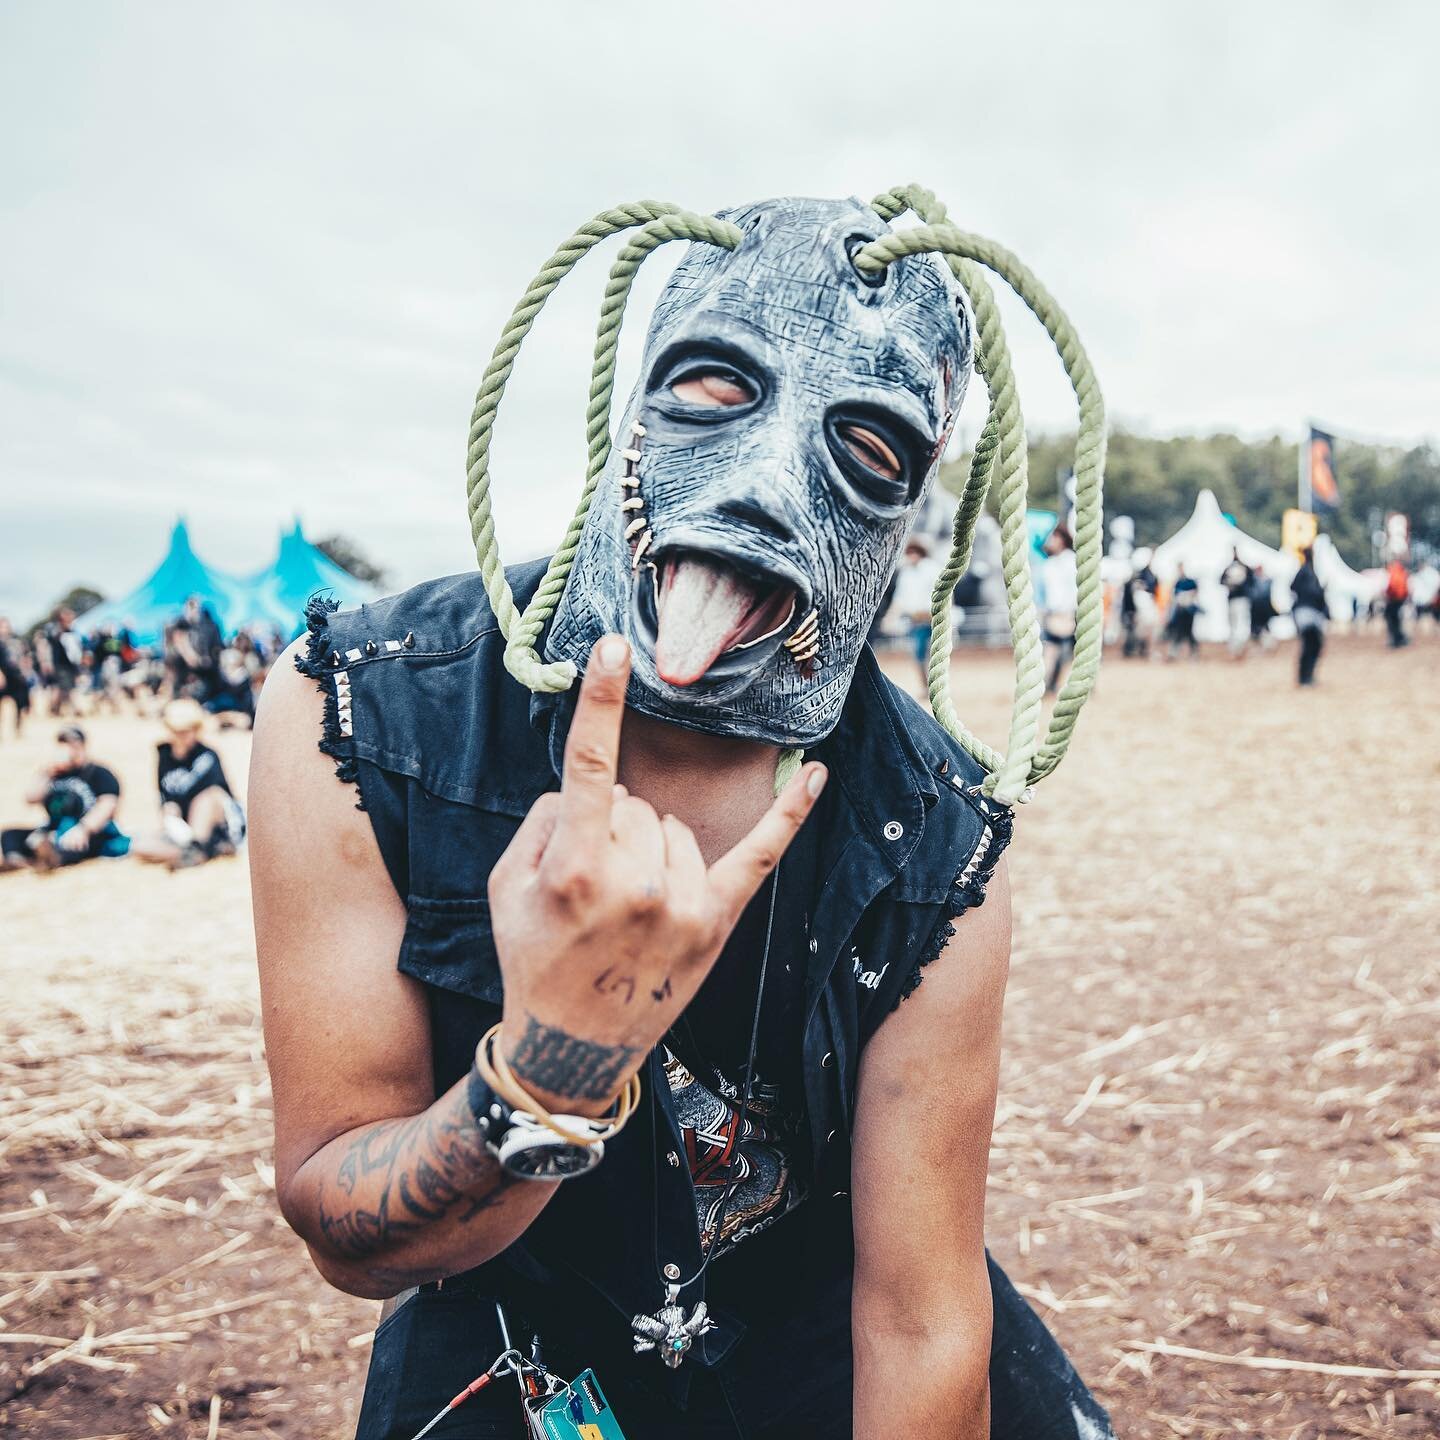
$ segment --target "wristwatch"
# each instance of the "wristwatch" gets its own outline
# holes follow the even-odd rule
[[[512,1108],[482,1077],[477,1067],[472,1065],[468,1082],[468,1101],[485,1147],[507,1173],[523,1180],[559,1181],[583,1174],[598,1165],[604,1154],[604,1141],[578,1145],[555,1133],[529,1112]],[[609,1127],[609,1120],[558,1114],[552,1117],[567,1129],[580,1134],[603,1135]]]

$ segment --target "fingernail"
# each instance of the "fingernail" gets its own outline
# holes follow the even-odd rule
[[[617,670],[623,666],[629,650],[624,639],[619,636],[608,636],[599,643],[597,654],[602,668],[609,670]]]
[[[810,774],[806,784],[809,795],[813,798],[817,798],[824,788],[827,778],[827,771],[822,767],[816,767]]]

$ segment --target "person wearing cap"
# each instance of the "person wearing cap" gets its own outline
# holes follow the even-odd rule
[[[7,829],[0,833],[0,869],[53,869],[94,858],[123,856],[130,849],[130,839],[115,822],[121,790],[119,780],[111,770],[90,760],[85,733],[78,726],[66,726],[57,734],[57,749],[49,764],[41,770],[26,797],[28,802],[43,806],[47,817],[39,826]]]
[[[136,843],[134,853],[142,860],[183,868],[236,852],[245,837],[245,813],[231,791],[219,755],[201,740],[207,712],[192,698],[171,701],[161,714],[169,738],[158,745],[158,780],[162,813],[162,833]]]

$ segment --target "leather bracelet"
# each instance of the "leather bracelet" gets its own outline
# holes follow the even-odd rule
[[[642,1092],[638,1074],[632,1076],[620,1092],[614,1112],[605,1119],[605,1129],[584,1135],[558,1123],[565,1119],[580,1124],[580,1117],[555,1116],[521,1084],[510,1069],[496,1045],[501,1026],[497,1021],[482,1037],[476,1049],[475,1074],[513,1110],[532,1116],[536,1121],[571,1144],[589,1146],[600,1144],[618,1134],[637,1108]]]

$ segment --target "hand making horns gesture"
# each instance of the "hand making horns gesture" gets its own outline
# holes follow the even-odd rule
[[[708,868],[690,828],[616,786],[619,743],[630,664],[629,646],[613,634],[598,641],[586,672],[566,744],[562,789],[539,797],[489,877],[494,936],[505,984],[501,1050],[519,1080],[545,1102],[571,1113],[599,1113],[607,1106],[699,988],[748,902],[794,838],[823,788],[827,772],[819,763],[803,766],[750,833]]]

